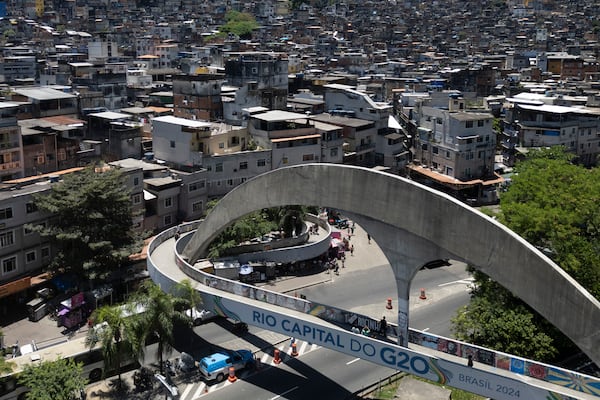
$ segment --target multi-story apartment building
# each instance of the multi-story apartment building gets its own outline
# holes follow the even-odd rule
[[[248,130],[252,138],[259,147],[272,150],[272,169],[312,162],[320,162],[321,152],[321,134],[317,130],[314,123],[307,115],[285,111],[275,110],[262,113],[251,115],[248,125]]]
[[[3,82],[13,84],[18,84],[23,82],[32,81],[35,79],[37,72],[36,68],[37,66],[37,60],[35,55],[16,55],[12,56],[2,57],[0,64],[0,81]]]
[[[383,102],[376,102],[365,92],[359,91],[348,85],[336,84],[326,84],[324,88],[324,97],[326,109],[332,114],[338,118],[338,123],[348,128],[344,134],[347,146],[344,150],[347,155],[345,162],[368,166],[381,165],[395,169],[402,168],[406,162],[407,138],[392,114],[393,105]],[[329,122],[336,124],[330,117]],[[323,123],[328,121],[320,119]]]
[[[408,166],[418,177],[449,189],[460,197],[474,199],[487,203],[498,201],[494,185],[498,182],[498,178],[494,173],[494,165],[496,146],[496,137],[493,128],[493,116],[486,112],[465,112],[464,99],[453,95],[449,99],[449,107],[445,109],[426,106],[418,107],[416,119],[417,133],[414,143],[414,165]]]
[[[12,102],[0,102],[0,180],[4,181],[23,177],[24,172],[23,161],[23,151],[20,126],[18,125],[17,118],[18,111],[20,104]]]
[[[76,95],[47,87],[20,87],[12,90],[10,97],[11,101],[29,103],[27,106],[19,107],[18,119],[35,118],[40,118],[59,115],[65,115],[77,117],[78,113],[78,100]]]
[[[597,164],[597,159],[600,154],[600,113],[596,108],[578,107],[570,107],[547,104],[541,104],[541,102],[521,102],[512,98],[513,104],[506,109],[502,137],[503,160],[508,165],[513,165],[520,148],[543,147],[561,145],[567,150],[576,154],[580,162],[588,166]]]
[[[139,121],[136,117],[130,114],[107,111],[91,113],[86,116],[87,120],[87,131],[86,138],[90,140],[95,140],[101,142],[102,146],[102,153],[106,161],[112,161],[127,158],[141,158],[142,154],[143,123]]]
[[[72,80],[72,86],[74,91],[78,92],[80,99],[80,109],[100,107],[104,107],[110,110],[117,110],[121,108],[127,107],[127,65],[124,63],[112,63],[86,64],[78,64]]]
[[[221,98],[221,86],[225,79],[225,76],[221,74],[203,74],[199,75],[180,75],[173,77],[174,116],[178,117],[196,120],[214,121],[223,119],[223,108]]]
[[[248,52],[230,53],[225,61],[225,73],[228,85],[241,88],[247,87],[249,94],[255,94],[255,96],[251,96],[252,103],[245,103],[241,107],[263,106],[273,110],[285,110],[287,101],[288,89],[288,64],[287,55],[280,53]],[[241,114],[241,108],[238,110],[233,110]]]
[[[350,111],[335,111],[331,114],[327,113],[309,116],[313,121],[337,126],[341,128],[343,141],[342,148],[343,162],[347,164],[366,166],[375,166],[376,143],[377,131],[375,122],[343,115],[352,115]]]

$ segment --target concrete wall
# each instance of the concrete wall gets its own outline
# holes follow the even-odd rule
[[[252,211],[264,208],[296,204],[325,206],[348,211],[399,229],[411,237],[421,238],[437,247],[432,249],[432,253],[446,252],[473,265],[522,299],[574,341],[595,362],[600,364],[600,302],[548,258],[519,236],[494,220],[446,195],[400,177],[364,168],[331,164],[310,164],[278,169],[257,177],[238,187],[223,198],[207,217],[199,230],[194,235],[184,250],[185,257],[193,262],[204,253],[208,244],[232,221]],[[381,232],[368,230],[376,242]]]

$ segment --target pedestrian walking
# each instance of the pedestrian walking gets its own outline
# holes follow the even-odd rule
[[[339,275],[339,266],[337,262],[335,262],[335,264],[334,271],[336,275]]]
[[[354,250],[354,246],[353,243],[350,247],[350,251],[352,257],[353,256]]]
[[[351,230],[351,234],[354,235],[354,233],[355,229],[354,224],[353,224],[350,229]]]
[[[367,233],[368,244],[372,243],[371,242],[371,237],[369,233]]]
[[[342,268],[345,268],[345,258],[342,258],[341,260]]]
[[[468,361],[467,363],[468,367],[473,367],[473,359],[472,355],[468,355]]]

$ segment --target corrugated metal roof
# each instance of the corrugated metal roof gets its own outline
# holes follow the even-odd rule
[[[57,90],[49,88],[41,87],[36,88],[22,88],[14,89],[14,92],[20,95],[37,100],[50,100],[63,99],[76,98],[77,96]]]

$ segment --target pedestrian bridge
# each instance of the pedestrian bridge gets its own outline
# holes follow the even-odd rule
[[[166,290],[173,284],[189,276],[194,278],[206,304],[221,314],[254,325],[316,343],[335,350],[492,398],[588,398],[600,395],[600,383],[597,379],[505,355],[493,356],[493,362],[469,369],[463,358],[430,349],[432,343],[447,339],[432,339],[426,334],[408,330],[408,296],[405,314],[399,313],[399,339],[401,346],[354,334],[317,316],[337,309],[216,277],[197,268],[197,262],[211,240],[230,223],[249,212],[263,208],[293,204],[318,205],[340,209],[353,214],[356,221],[368,230],[387,256],[395,272],[399,289],[399,304],[417,269],[426,262],[446,254],[474,265],[522,298],[569,336],[594,360],[598,360],[599,303],[541,253],[500,224],[447,196],[396,176],[361,168],[335,165],[314,164],[275,170],[251,180],[235,189],[222,199],[195,232],[184,237],[187,242],[182,257],[173,241],[174,229],[163,232],[154,239],[149,249],[148,268],[153,280]],[[548,286],[534,289],[533,276]],[[552,311],[552,307],[565,313],[558,318]],[[569,326],[569,317],[575,315],[574,326]],[[267,188],[287,188],[270,192]],[[484,349],[475,349],[481,354],[486,354]],[[465,349],[476,348],[463,343]],[[195,229],[193,224],[184,228]]]

